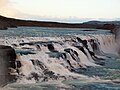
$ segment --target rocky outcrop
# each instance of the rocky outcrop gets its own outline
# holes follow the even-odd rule
[[[0,86],[2,86],[6,85],[6,84],[14,81],[15,79],[15,75],[11,75],[14,73],[15,73],[15,68],[16,68],[15,64],[16,56],[14,49],[9,46],[6,46],[0,45]]]

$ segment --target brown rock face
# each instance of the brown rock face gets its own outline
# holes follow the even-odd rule
[[[16,57],[15,50],[9,46],[6,46],[0,45],[0,86],[2,86],[6,85],[6,84],[14,81],[15,77],[16,76],[10,75],[9,70],[9,68],[15,69],[15,63]]]

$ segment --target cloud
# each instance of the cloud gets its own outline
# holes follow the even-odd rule
[[[16,10],[13,8],[11,2],[8,0],[0,0],[0,15],[9,16],[14,17],[15,15]]]
[[[13,2],[12,2],[9,0],[0,0],[0,15],[8,17],[10,17],[22,19],[23,17],[23,19],[28,18],[29,18],[31,17],[32,16],[26,13],[21,12],[14,7],[13,6]]]

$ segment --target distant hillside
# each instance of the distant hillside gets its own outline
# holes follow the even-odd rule
[[[120,25],[120,21],[87,21],[89,22],[84,22],[84,24],[109,24]]]
[[[51,22],[39,21],[25,20],[16,19],[12,18],[8,18],[3,16],[0,16],[0,29],[3,29],[4,30],[9,28],[10,27],[26,26],[30,26],[43,27],[49,27],[64,28],[88,28],[101,29],[105,29],[114,30],[114,28],[117,27],[113,24],[111,23],[107,24],[109,23],[105,24],[107,23],[102,23],[98,21],[97,22],[93,21],[89,22],[76,24],[74,23],[67,23],[55,22]],[[102,24],[99,24],[100,23]]]

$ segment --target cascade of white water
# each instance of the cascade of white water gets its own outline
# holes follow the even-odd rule
[[[118,53],[117,50],[118,46],[116,41],[115,40],[115,36],[113,35],[96,35],[96,39],[97,38],[100,45],[99,46],[100,50],[104,52],[105,53],[109,53],[118,55],[116,54]]]
[[[79,56],[81,65],[85,66],[83,65],[88,66],[96,66],[96,65],[90,55],[88,55],[89,57],[86,56],[83,52],[78,49],[74,47],[73,47],[76,52],[77,50],[77,52]],[[92,60],[89,59],[90,57],[91,59]],[[88,54],[87,50],[86,51]]]
[[[120,54],[120,46],[119,48],[120,44],[120,26],[115,32],[115,39],[117,43],[118,47],[117,49],[119,56]]]
[[[105,53],[116,53],[116,47],[117,45],[114,39],[114,36],[112,35],[90,35],[86,36],[82,35],[84,36],[79,36],[79,40],[76,39],[77,36],[71,37],[73,36],[61,37],[29,37],[19,38],[21,37],[13,38],[1,39],[0,42],[2,43],[4,39],[4,44],[7,45],[11,46],[15,49],[17,54],[19,54],[19,56],[18,60],[20,61],[21,65],[22,66],[16,69],[19,71],[18,76],[18,81],[23,81],[23,78],[27,80],[23,82],[25,82],[31,80],[33,81],[31,82],[50,80],[48,79],[53,79],[53,76],[57,78],[62,77],[67,78],[71,76],[73,77],[78,76],[83,76],[79,74],[76,74],[74,70],[78,68],[87,68],[87,66],[98,66],[100,65],[95,63],[97,62],[94,60],[96,57],[95,55],[101,55]],[[46,76],[47,74],[47,78]]]

